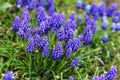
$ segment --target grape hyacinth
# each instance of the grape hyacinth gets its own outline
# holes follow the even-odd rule
[[[118,31],[120,31],[120,23],[117,23],[116,26],[115,30]]]
[[[65,40],[66,36],[65,35],[65,31],[63,27],[62,29],[59,30],[61,31],[59,31],[57,36],[58,40],[63,41],[61,40]]]
[[[50,54],[48,46],[45,46],[42,51],[42,55],[43,57],[47,57],[51,55]]]
[[[73,21],[77,20],[76,19],[76,15],[75,12],[72,12],[72,13],[69,18],[70,19]]]
[[[105,76],[102,74],[99,76],[95,76],[91,79],[94,80],[105,80]]]
[[[52,56],[53,60],[57,61],[58,60],[63,56],[62,49],[62,43],[60,42],[58,42],[53,49]]]
[[[40,37],[37,33],[33,35],[35,36],[33,37],[34,39],[34,44],[38,47],[40,47],[41,42]]]
[[[31,38],[28,40],[28,44],[26,46],[26,51],[32,54],[34,51],[34,40],[35,39]]]
[[[82,22],[81,21],[81,16],[79,16],[77,20],[78,23]]]
[[[74,39],[72,48],[74,52],[75,51],[80,47],[81,42],[83,38],[83,34],[79,34],[81,35],[78,35],[78,37]]]
[[[58,31],[58,30],[63,23],[64,19],[64,15],[63,14],[55,13],[52,15],[52,32],[54,32]]]
[[[32,9],[36,8],[37,3],[36,0],[31,0],[30,5],[29,3],[29,7],[32,11]]]
[[[21,1],[23,0],[15,0],[16,2],[16,7],[19,8],[21,7],[23,2]]]
[[[105,80],[114,80],[115,77],[117,73],[117,69],[116,66],[112,66],[110,70],[107,72],[105,76]]]
[[[49,7],[48,11],[48,15],[51,16],[53,15],[55,11],[54,6],[55,5],[53,5]]]
[[[39,0],[37,4],[37,7],[44,7],[45,3],[44,4],[44,0]]]
[[[77,58],[72,60],[70,65],[72,65],[70,66],[74,68],[78,67],[80,60],[81,59]]]
[[[43,7],[39,7],[36,12],[36,17],[38,25],[40,25],[41,22],[46,20],[46,12],[44,8]]]
[[[12,72],[8,70],[8,71],[5,72],[5,74],[3,74],[3,80],[14,80],[14,76],[13,72]]]
[[[46,6],[48,10],[53,4],[54,6],[54,0],[46,0]]]
[[[44,34],[45,33],[46,25],[45,27],[45,22],[43,20],[40,24],[39,28],[38,29],[38,33],[40,36]]]
[[[78,10],[79,9],[82,7],[82,0],[77,0],[76,6]]]
[[[117,4],[115,3],[113,3],[109,8],[107,11],[107,16],[110,17],[112,16],[114,12],[117,8]]]
[[[25,6],[22,12],[22,17],[21,15],[22,20],[23,20],[28,23],[30,22],[30,15],[28,10],[28,6]]]
[[[82,9],[85,10],[86,6],[86,2],[83,2],[82,5]]]
[[[92,37],[93,35],[91,30],[90,27],[86,27],[84,31],[84,38],[83,36],[84,42],[84,46],[85,46],[89,45],[92,39]]]
[[[70,76],[68,80],[74,80],[73,76]]]
[[[102,23],[102,29],[105,30],[107,28],[108,24],[108,20],[104,20]]]
[[[113,22],[111,25],[111,30],[115,30],[116,28],[116,23]]]
[[[43,37],[40,43],[40,48],[42,51],[44,47],[49,45],[48,37],[47,36],[43,36]]]
[[[104,16],[106,12],[106,3],[104,1],[99,7],[98,12],[100,16]]]
[[[20,23],[20,19],[17,15],[14,19],[13,24],[12,22],[13,30],[16,32],[19,30],[21,22]]]
[[[70,40],[67,40],[65,44],[65,47],[66,51],[65,49],[66,55],[67,57],[71,56],[73,50],[72,49],[73,42],[72,39],[68,39]]]
[[[106,34],[105,34],[102,39],[103,44],[104,43],[108,41],[109,36]]]
[[[91,9],[91,5],[87,5],[85,10],[86,12],[86,14],[90,14]]]

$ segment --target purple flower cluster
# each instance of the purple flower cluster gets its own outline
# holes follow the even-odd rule
[[[117,69],[116,66],[112,66],[110,70],[107,72],[105,76],[105,80],[114,80],[115,77],[117,73]]]
[[[72,65],[70,66],[74,68],[78,67],[80,60],[80,58],[77,58],[72,60],[70,65]]]
[[[4,75],[3,73],[3,80],[14,80],[14,76],[13,72],[9,71],[6,71]]]
[[[95,76],[91,79],[94,80],[105,80],[105,75],[101,74],[100,76]]]
[[[58,42],[55,46],[52,53],[52,58],[57,61],[59,59],[63,56],[62,47],[62,43],[60,42]]]

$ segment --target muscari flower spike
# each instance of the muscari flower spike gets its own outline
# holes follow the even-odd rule
[[[77,58],[72,60],[70,65],[72,65],[70,66],[74,68],[78,67],[80,60],[80,58],[78,56]]]
[[[88,46],[92,40],[92,37],[93,35],[91,30],[89,26],[88,28],[87,25],[84,31],[84,38],[83,36],[84,42],[84,46]]]
[[[75,12],[72,12],[72,13],[69,18],[70,19],[73,21],[77,20],[76,19],[76,15]]]
[[[109,37],[106,33],[102,38],[102,42],[104,43],[108,41]]]
[[[47,36],[43,36],[43,37],[40,43],[40,48],[42,51],[44,47],[49,45],[48,37]]]
[[[105,80],[105,75],[101,74],[100,76],[95,76],[91,79],[94,80]]]
[[[77,20],[78,23],[80,23],[82,18],[80,15]]]
[[[114,80],[115,77],[117,73],[117,69],[116,66],[112,66],[110,70],[107,72],[105,76],[105,80]]]
[[[73,50],[72,49],[73,42],[72,39],[70,39],[66,41],[65,45],[65,49],[66,55],[67,57],[71,56]]]
[[[16,32],[19,30],[21,22],[20,23],[20,19],[17,15],[14,19],[13,24],[12,22],[13,30]]]
[[[62,43],[60,42],[58,42],[53,49],[52,56],[53,60],[57,61],[58,60],[62,57],[63,53],[62,52]]]
[[[33,38],[29,38],[28,41],[27,45],[26,46],[26,50],[27,52],[32,54],[34,51],[34,39]]]
[[[117,8],[117,4],[115,3],[113,3],[109,8],[107,12],[107,16],[110,17],[112,16],[114,12]]]
[[[85,10],[86,6],[86,2],[83,2],[82,5],[82,9]]]
[[[100,16],[104,16],[104,15],[106,12],[106,3],[104,1],[99,7],[98,12]]]
[[[91,5],[87,5],[85,10],[86,14],[89,14],[91,10]]]
[[[91,13],[94,17],[95,16],[98,14],[98,5],[93,3],[92,5],[91,3]]]
[[[57,35],[58,40],[61,40],[59,41],[65,40],[65,32],[64,28],[61,28]]]
[[[54,6],[54,0],[46,0],[46,6],[48,10],[53,4]]]
[[[114,16],[113,18],[113,22],[117,23],[119,20],[119,16]]]
[[[3,80],[14,80],[14,76],[13,72],[12,72],[8,70],[8,71],[5,72],[5,74],[3,74]]]
[[[28,6],[30,2],[30,0],[22,0],[24,5],[24,6]]]
[[[43,20],[40,24],[39,28],[38,29],[38,33],[40,36],[44,34],[45,33],[46,25],[44,21]]]
[[[52,16],[52,32],[54,33],[58,32],[59,28],[60,28],[64,21],[64,14],[56,13],[55,12]]]
[[[50,56],[50,52],[48,46],[45,46],[42,51],[42,55],[43,57],[47,57]]]
[[[33,37],[34,39],[34,44],[38,47],[40,47],[41,39],[40,41],[40,37],[37,33],[33,35],[35,36]]]
[[[108,26],[108,20],[104,20],[102,23],[102,29],[105,30]]]
[[[120,23],[117,23],[116,26],[115,30],[118,31],[120,31]]]
[[[48,15],[51,16],[54,14],[55,10],[54,5],[53,5],[49,7],[48,11]]]
[[[32,9],[36,8],[37,3],[36,0],[31,0],[30,5],[29,3],[29,7],[32,11]]]
[[[82,0],[77,0],[76,6],[78,10],[79,9],[82,7]]]
[[[70,76],[68,80],[74,80],[74,77],[72,76]]]
[[[116,28],[116,23],[113,22],[110,29],[113,30],[117,29]]]
[[[46,12],[44,8],[43,7],[39,7],[36,12],[36,17],[38,25],[40,25],[41,22],[46,20]]]
[[[16,2],[16,7],[19,8],[21,7],[23,2],[21,1],[23,0],[15,0]]]
[[[80,46],[81,42],[83,39],[83,34],[79,34],[81,35],[78,35],[78,37],[74,39],[72,47],[73,51],[77,51],[77,50]]]
[[[44,7],[45,3],[44,5],[44,0],[39,0],[37,4],[37,7]]]

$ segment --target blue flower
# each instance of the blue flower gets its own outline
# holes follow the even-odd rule
[[[24,32],[20,27],[17,33],[17,35],[18,35],[20,39],[24,39]]]
[[[116,16],[120,17],[120,10],[118,10],[115,14],[114,16]]]
[[[93,26],[92,27],[92,33],[95,34],[96,33],[98,29],[96,25],[95,25]]]
[[[71,30],[75,31],[76,29],[76,25],[75,21],[71,20],[72,19],[67,19],[65,24],[64,25],[65,30],[73,29]]]
[[[43,20],[40,24],[39,28],[38,29],[38,33],[40,36],[44,34],[45,33],[46,25],[44,21]]]
[[[74,68],[78,67],[80,60],[81,59],[77,58],[72,60],[70,65],[72,65],[70,66]]]
[[[102,74],[99,76],[95,76],[91,79],[94,80],[105,80],[105,76]]]
[[[94,17],[95,16],[98,14],[98,5],[93,3],[92,5],[91,3],[91,13]]]
[[[44,8],[43,7],[39,7],[36,12],[36,15],[37,23],[40,25],[41,22],[46,20],[46,12]]]
[[[53,0],[46,0],[46,6],[48,10],[53,4],[54,6],[54,4]]]
[[[119,20],[119,16],[114,16],[113,18],[113,22],[117,23]]]
[[[29,38],[28,41],[28,42],[26,46],[26,51],[30,53],[33,53],[34,51],[34,39],[33,38]]]
[[[64,15],[63,14],[55,13],[52,15],[52,24],[53,28],[54,28],[58,30],[63,23],[64,21]]]
[[[76,20],[76,16],[75,12],[72,12],[72,13],[69,18],[70,19],[74,21]]]
[[[60,42],[58,42],[53,49],[52,56],[53,60],[57,60],[56,61],[61,58],[63,54],[62,51],[62,43]]]
[[[42,41],[41,39],[40,46],[40,47],[42,51],[44,47],[49,45],[48,37],[47,36],[43,36]]]
[[[43,57],[47,57],[51,55],[50,54],[48,46],[45,46],[42,51],[42,55]]]
[[[65,36],[66,38],[65,33],[65,32],[64,28],[61,28],[57,35],[58,40],[61,40],[59,41],[65,40]]]
[[[34,26],[31,30],[33,34],[36,34],[37,32],[37,28],[35,27]]]
[[[92,37],[93,35],[91,30],[89,26],[88,28],[87,25],[84,31],[84,38],[83,36],[84,40],[84,46],[85,46],[89,45],[92,40]]]
[[[80,46],[81,42],[83,39],[83,34],[79,34],[81,35],[78,35],[78,37],[74,39],[72,47],[73,51],[77,51],[77,50]]]
[[[5,73],[3,77],[3,80],[14,80],[14,76],[13,72],[9,71],[5,72]]]
[[[33,37],[34,39],[34,44],[38,47],[40,47],[41,42],[40,37],[37,33],[33,35],[35,36]]]
[[[37,3],[37,7],[41,7],[39,6],[44,7],[44,0],[39,0],[38,5]]]
[[[112,16],[114,12],[117,8],[117,4],[115,3],[113,3],[109,8],[107,11],[107,16],[110,17]]]
[[[73,76],[70,76],[68,80],[74,80]]]
[[[112,66],[110,70],[107,72],[105,76],[105,80],[114,80],[115,77],[117,73],[117,69],[116,66]]]
[[[17,15],[14,19],[13,24],[12,22],[13,30],[16,32],[19,30],[21,22],[20,23],[20,19]]]
[[[65,45],[65,49],[66,55],[67,57],[71,56],[73,50],[72,49],[73,42],[72,39],[70,39],[66,41]]]
[[[65,29],[65,38],[66,40],[71,39],[72,39],[74,35],[74,31],[70,28],[71,29],[66,30],[68,29]]]
[[[116,26],[115,30],[118,31],[120,31],[120,23],[117,23]]]
[[[30,15],[28,10],[28,6],[25,6],[22,12],[22,17],[21,15],[22,20],[23,20],[28,23],[30,22]]]
[[[85,10],[86,14],[89,14],[91,10],[91,5],[87,5]]]
[[[32,35],[30,29],[31,28],[26,28],[26,31],[24,33],[24,37],[25,39],[29,39]]]
[[[55,11],[54,6],[55,5],[53,5],[49,7],[48,11],[48,15],[51,16],[53,15]]]
[[[104,15],[106,12],[106,3],[104,1],[99,7],[98,12],[100,16],[104,16]]]
[[[82,9],[85,10],[86,6],[86,2],[83,2],[82,5]]]
[[[29,3],[29,7],[32,11],[32,9],[36,8],[37,3],[36,0],[31,0],[30,5]]]
[[[77,20],[78,23],[80,23],[82,18],[80,15]]]
[[[22,0],[24,4],[24,6],[25,6],[29,5],[30,1],[31,0]]]
[[[111,30],[115,30],[116,28],[116,23],[113,22],[111,26]]]
[[[104,43],[108,41],[109,36],[106,34],[105,34],[102,39],[103,44]]]
[[[107,28],[108,24],[108,20],[104,20],[102,23],[102,29],[105,30]]]
[[[82,7],[82,0],[77,0],[76,6],[78,10],[79,9]]]
[[[19,8],[21,7],[23,2],[21,1],[23,0],[15,0],[16,2],[16,7]]]

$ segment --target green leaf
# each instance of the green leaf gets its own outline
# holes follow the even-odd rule
[[[4,12],[5,12],[7,8],[11,8],[12,6],[13,5],[7,2],[0,2],[0,10]]]

